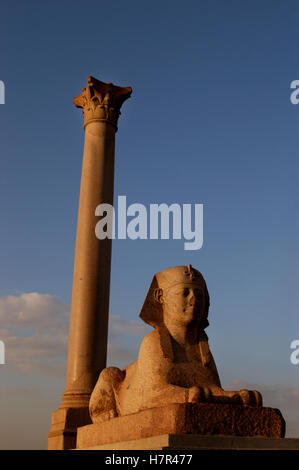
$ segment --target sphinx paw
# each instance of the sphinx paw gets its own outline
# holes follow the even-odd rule
[[[101,423],[107,421],[114,418],[118,416],[116,410],[112,409],[98,414],[93,414],[92,419],[93,423]]]
[[[253,391],[249,390],[242,390],[238,393],[242,401],[243,405],[260,407],[261,405],[262,407],[262,396],[258,391],[254,390]]]
[[[212,394],[210,389],[206,387],[200,387],[194,386],[188,389],[188,402],[191,403],[197,403],[211,401]]]

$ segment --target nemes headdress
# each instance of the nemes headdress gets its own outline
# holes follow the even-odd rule
[[[205,281],[201,273],[195,269],[190,265],[185,266],[177,266],[166,269],[154,275],[153,279],[139,316],[141,319],[155,328],[163,326],[163,307],[161,303],[156,300],[156,293],[158,289],[162,289],[162,293],[177,285],[182,285],[201,288],[205,297],[205,313],[201,327],[202,329],[206,328],[209,324],[208,320],[207,320],[210,302],[209,295]]]

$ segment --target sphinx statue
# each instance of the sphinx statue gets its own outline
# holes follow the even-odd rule
[[[262,398],[260,393],[254,390],[226,391],[222,388],[216,366],[208,344],[208,338],[204,330],[208,325],[209,295],[205,281],[200,272],[190,265],[172,267],[155,274],[140,313],[140,318],[155,329],[145,336],[141,344],[137,361],[121,370],[115,367],[108,367],[101,372],[90,399],[90,415],[93,423],[103,422],[115,417],[135,413],[146,409],[159,407],[173,403],[221,403],[240,404],[258,407],[262,407]]]

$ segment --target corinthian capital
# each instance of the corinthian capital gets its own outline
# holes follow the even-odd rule
[[[88,82],[87,87],[82,89],[82,93],[74,98],[74,105],[83,109],[84,125],[85,125],[92,120],[103,120],[108,121],[117,127],[117,121],[120,114],[120,109],[124,101],[129,98],[132,92],[132,87],[122,87],[116,86],[111,83],[105,83],[98,80],[93,77],[89,76],[87,80]]]

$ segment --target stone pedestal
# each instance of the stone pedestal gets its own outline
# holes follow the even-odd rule
[[[97,206],[101,204],[113,204],[115,134],[117,127],[117,122],[123,102],[131,95],[132,89],[128,87],[119,87],[109,83],[104,83],[92,77],[88,77],[88,86],[82,90],[82,94],[74,98],[74,104],[83,109],[85,136],[77,227],[69,337],[66,387],[61,406],[53,415],[52,424],[49,436],[49,448],[58,450],[72,448],[76,428],[90,422],[88,407],[90,396],[101,370],[106,367],[111,256],[111,238],[100,240],[96,237],[95,230],[96,224],[99,220],[95,213]]]
[[[140,450],[182,450],[186,451],[203,450],[281,450],[299,450],[299,438],[274,438],[252,437],[244,437],[208,435],[207,436],[190,434],[165,434],[158,436],[151,437],[135,440],[126,441],[80,449],[75,450],[80,450],[124,451],[129,450],[137,451]],[[153,456],[153,462],[156,463]]]
[[[77,427],[79,426],[83,426],[91,422],[88,407],[74,408],[67,407],[69,408],[61,408],[52,413],[51,430],[48,435],[48,450],[54,450],[71,449],[76,447]]]
[[[179,435],[197,435],[262,437],[267,438],[283,438],[285,434],[285,422],[279,410],[271,408],[224,404],[172,404],[159,408],[148,409],[137,413],[119,417],[99,424],[93,424],[81,427],[77,430],[77,449],[86,449],[98,446],[109,446],[113,448],[120,443],[135,441],[147,438],[152,439],[158,436],[174,434]]]

